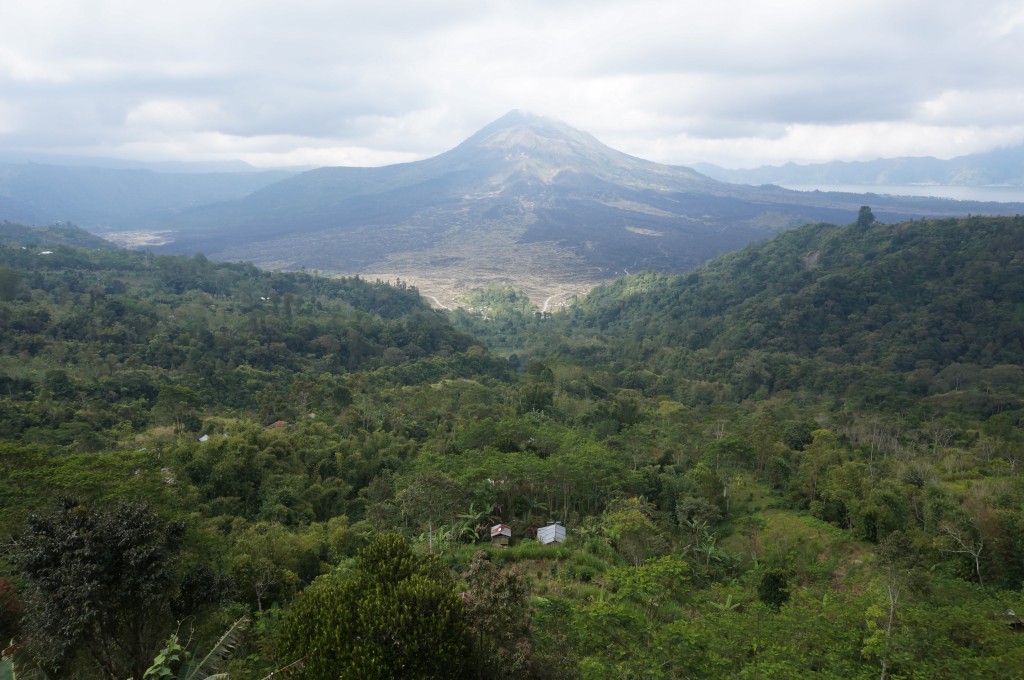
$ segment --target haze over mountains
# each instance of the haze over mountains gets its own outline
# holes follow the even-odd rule
[[[457,291],[506,282],[526,291],[535,301],[586,291],[596,283],[639,270],[682,271],[783,230],[810,222],[852,223],[868,198],[855,194],[794,192],[772,186],[756,187],[724,183],[690,169],[654,163],[624,154],[561,122],[513,110],[453,149],[423,161],[373,168],[321,168],[284,177],[279,173],[161,174],[144,171],[24,166],[0,177],[0,218],[24,221],[66,219],[122,242],[169,252],[202,253],[214,259],[249,260],[262,267],[398,277],[449,300]],[[1024,205],[871,196],[870,204],[877,219],[888,222],[920,217],[1024,212]]]
[[[175,172],[158,172],[154,168],[100,167],[93,165],[67,164],[55,165],[41,162],[7,161],[0,157],[0,219],[33,224],[51,224],[55,222],[74,222],[99,233],[149,227],[172,214],[193,206],[240,197],[293,174],[282,170],[260,171],[212,171],[206,166],[173,165]]]
[[[906,157],[879,159],[861,162],[834,162],[814,164],[800,164],[790,163],[780,166],[763,166],[747,169],[729,169],[706,163],[699,163],[694,166],[703,173],[721,181],[751,184],[795,184],[901,185],[996,186],[1024,186],[1024,144],[1006,148],[944,160],[931,157]]]

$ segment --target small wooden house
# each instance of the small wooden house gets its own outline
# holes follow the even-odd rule
[[[555,543],[561,543],[565,540],[566,530],[559,522],[555,522],[547,526],[541,528],[537,530],[537,539],[543,545]]]
[[[511,529],[508,525],[502,524],[499,524],[492,526],[490,532],[492,545],[503,547],[507,547],[512,535]]]

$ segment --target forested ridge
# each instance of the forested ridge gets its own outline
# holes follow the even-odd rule
[[[923,396],[954,393],[962,399],[957,406],[984,417],[1019,407],[1015,389],[1022,381],[1021,360],[1024,355],[1024,222],[1022,218],[977,217],[964,220],[931,220],[843,227],[826,224],[807,225],[715,260],[700,270],[676,276],[653,273],[630,276],[594,290],[566,313],[541,322],[534,313],[503,302],[489,302],[506,311],[492,324],[459,312],[454,319],[462,327],[517,355],[561,356],[590,366],[609,365],[648,393],[694,398],[693,390],[734,400],[796,390],[847,399],[853,404],[898,408],[924,408]]]
[[[1019,677],[1024,664],[1024,436],[1024,218],[970,219],[804,226],[677,276],[638,274],[597,289],[565,312],[541,315],[510,288],[485,291],[448,317],[427,307],[413,287],[298,273],[268,273],[251,265],[44,244],[37,232],[10,229],[0,248],[0,544],[0,639],[13,641],[0,668],[59,677],[205,677],[218,668],[235,677],[386,677],[565,678]],[[555,519],[568,529],[562,545],[540,545],[535,530]],[[511,528],[511,547],[491,547],[488,528],[500,522]]]
[[[843,227],[826,224],[809,225],[718,259],[699,271],[680,276],[650,275],[623,279],[588,296],[572,316],[575,322],[617,337],[634,335],[655,341],[646,346],[628,347],[638,359],[657,362],[659,351],[706,349],[713,353],[748,350],[787,353],[804,358],[819,358],[834,364],[877,364],[881,369],[902,373],[925,365],[941,370],[957,362],[989,367],[1002,363],[1018,363],[1024,352],[1021,336],[1024,293],[1024,218],[973,218],[964,220],[931,220]]]

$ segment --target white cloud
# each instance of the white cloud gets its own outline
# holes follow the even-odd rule
[[[944,91],[936,97],[920,104],[920,113],[918,117],[921,121],[954,126],[977,126],[994,127],[1014,125],[1024,120],[1024,88],[1017,90],[1000,90],[996,89],[975,91],[953,90]]]
[[[143,102],[128,111],[124,119],[124,126],[132,128],[163,130],[193,130],[202,127],[204,122],[213,118],[220,112],[215,102],[156,99]]]
[[[321,163],[380,164],[438,154],[513,107],[560,118],[631,154],[674,163],[704,160],[725,164],[866,158],[903,154],[946,156],[1024,140],[1016,123],[1024,110],[1024,64],[1017,47],[1024,42],[1024,10],[1020,1],[917,0],[852,2],[728,0],[706,3],[653,0],[518,0],[349,1],[191,0],[155,4],[124,0],[37,0],[4,7],[5,40],[0,45],[0,81],[6,109],[0,112],[0,147],[139,157],[143,154],[176,159],[241,158],[262,164]]]
[[[199,132],[162,138],[155,136],[144,142],[134,142],[124,145],[122,150],[129,158],[176,158],[189,151],[190,160],[209,161],[228,159],[241,160],[256,166],[366,166],[407,162],[420,158],[418,154],[395,152],[382,152],[376,149],[335,144],[328,140],[289,135],[269,135],[256,138],[240,137],[213,132]],[[92,149],[93,154],[100,149]]]
[[[706,158],[718,158],[718,162],[728,167],[752,167],[763,164],[778,164],[790,161],[800,163],[826,162],[834,159],[855,160],[868,160],[880,157],[932,156],[946,159],[1018,143],[1024,139],[1024,124],[986,128],[970,127],[927,126],[909,123],[857,123],[842,125],[810,125],[802,124],[787,126],[781,135],[721,139],[715,138],[694,138],[684,135],[660,141],[648,148],[645,157],[670,163],[681,157],[684,163],[694,163]]]

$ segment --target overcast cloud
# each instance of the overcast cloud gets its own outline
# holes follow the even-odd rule
[[[244,160],[256,165],[378,165],[420,159],[445,151],[508,110],[518,108],[563,120],[630,154],[675,165],[706,161],[734,167],[793,161],[861,160],[906,155],[956,156],[1024,142],[1024,0],[787,0],[627,0],[376,0],[372,3],[331,0],[177,0],[163,4],[133,0],[4,0],[0,5],[0,150],[53,152],[147,160]]]

